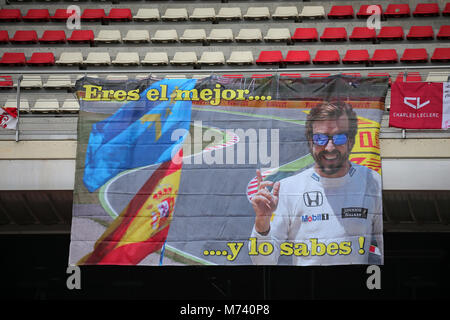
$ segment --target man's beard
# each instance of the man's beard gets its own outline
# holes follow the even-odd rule
[[[313,154],[314,159],[319,168],[320,171],[327,175],[332,175],[338,173],[341,168],[345,166],[346,162],[348,159],[349,154],[344,154],[336,150],[332,152],[322,151],[317,154]],[[336,159],[332,161],[334,163],[327,163],[327,161],[324,157]]]

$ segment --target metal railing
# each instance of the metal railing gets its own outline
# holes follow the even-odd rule
[[[385,66],[343,67],[331,67],[309,68],[240,68],[218,69],[186,69],[182,68],[178,69],[158,69],[146,68],[132,69],[108,70],[103,69],[97,70],[44,70],[40,71],[16,70],[8,70],[3,73],[14,74],[97,74],[106,74],[147,73],[166,73],[170,74],[185,73],[193,74],[198,73],[209,73],[213,74],[222,73],[262,73],[273,72],[277,73],[300,72],[320,72],[324,71],[339,72],[346,72],[362,70],[365,71],[384,71],[388,70],[399,71],[426,70],[435,70],[448,69],[450,72],[450,65],[417,66]]]
[[[416,66],[378,66],[337,67],[303,68],[241,68],[219,69],[170,69],[166,70],[164,69],[144,68],[136,69],[104,70],[106,69],[98,70],[35,70],[31,71],[27,70],[5,70],[4,74],[18,75],[17,82],[17,92],[16,97],[18,120],[20,115],[21,82],[23,79],[23,75],[32,74],[44,74],[65,75],[70,74],[79,75],[102,74],[140,74],[144,73],[153,74],[219,74],[228,73],[226,74],[240,73],[271,73],[273,74],[307,72],[314,73],[327,71],[336,73],[362,71],[374,72],[375,71],[383,72],[392,71],[402,71],[406,73],[410,71],[427,70],[448,70],[450,76],[450,65]],[[16,129],[16,142],[19,142],[19,120]]]

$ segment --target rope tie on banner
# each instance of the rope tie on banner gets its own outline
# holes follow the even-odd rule
[[[23,80],[23,76],[21,73],[18,78],[16,100],[17,111],[17,115],[16,134],[15,141],[18,142],[19,142],[19,133],[20,115],[20,89],[21,81]]]

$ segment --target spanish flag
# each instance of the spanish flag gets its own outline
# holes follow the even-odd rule
[[[172,160],[162,163],[155,171],[117,218],[112,223],[94,245],[94,250],[79,261],[77,265],[135,265],[150,254],[162,248],[167,236],[175,207],[175,202],[178,192],[181,174],[182,162],[182,147]]]
[[[173,133],[177,130],[183,129],[187,132],[190,126],[192,101],[186,100],[173,101],[169,98],[179,90],[190,90],[195,87],[196,79],[165,79],[154,83],[141,93],[139,100],[127,102],[109,117],[92,125],[86,152],[83,181],[89,192],[94,192],[112,178],[126,170],[154,164],[162,163],[170,160],[173,154],[183,143],[185,137],[173,138]],[[165,96],[155,101],[150,101],[147,96],[150,91],[166,91]],[[107,106],[107,101],[101,101],[97,106]]]

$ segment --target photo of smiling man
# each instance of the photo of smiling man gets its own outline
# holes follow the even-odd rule
[[[293,265],[383,264],[383,230],[381,186],[381,175],[375,171],[350,161],[349,157],[355,142],[358,126],[357,115],[349,104],[342,102],[324,102],[311,109],[306,122],[306,137],[310,152],[315,162],[313,166],[297,174],[281,180],[275,183],[262,180],[261,172],[257,170],[258,191],[252,198],[251,203],[256,217],[251,237],[256,240],[258,246],[265,242],[270,243],[274,250],[268,255],[259,254],[251,256],[252,263],[266,265],[277,264],[280,256],[291,256]]]

